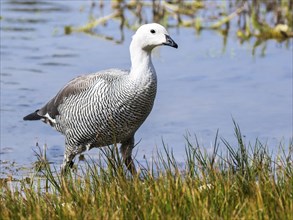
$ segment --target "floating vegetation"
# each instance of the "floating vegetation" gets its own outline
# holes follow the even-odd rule
[[[123,28],[135,29],[143,23],[153,22],[157,22],[169,28],[176,27],[183,27],[194,28],[199,35],[202,30],[213,30],[221,33],[225,38],[231,31],[243,42],[248,41],[252,38],[256,39],[253,48],[253,54],[256,47],[270,39],[274,39],[281,43],[293,37],[293,0],[267,1],[268,0],[251,1],[238,0],[214,1],[186,0],[164,0],[158,1],[154,0],[150,1],[136,0],[114,0],[110,2],[101,0],[95,0],[91,6],[93,11],[96,7],[103,9],[106,4],[111,4],[111,14],[96,18],[92,15],[88,23],[77,27],[67,26],[64,28],[67,35],[73,32],[82,32],[101,37],[121,43],[124,39],[124,37],[116,41],[113,37],[105,36],[95,33],[96,26],[105,25],[107,22],[115,20],[120,22],[120,29],[123,35]]]

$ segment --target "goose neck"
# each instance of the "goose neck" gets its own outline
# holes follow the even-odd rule
[[[131,43],[130,47],[131,65],[131,69],[130,74],[137,78],[138,77],[142,75],[150,75],[155,74],[155,71],[152,62],[151,55],[151,51],[145,50],[139,47],[138,46],[137,48],[135,43]]]

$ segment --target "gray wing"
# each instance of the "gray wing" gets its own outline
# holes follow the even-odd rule
[[[70,96],[74,96],[80,94],[81,92],[85,92],[90,89],[100,81],[103,81],[103,83],[110,83],[116,80],[127,73],[128,72],[116,69],[112,69],[104,71],[93,74],[85,75],[83,75],[75,78],[69,82],[59,91],[55,97],[50,100],[47,104],[36,112],[39,116],[42,116],[48,118],[49,120],[54,119],[55,119],[57,115],[59,115],[58,107],[64,102],[65,98],[69,97]]]

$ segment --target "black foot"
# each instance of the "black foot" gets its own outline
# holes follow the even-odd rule
[[[72,161],[70,161],[68,165],[70,167],[68,168],[73,168],[74,162]]]
[[[61,175],[66,175],[64,174],[68,173],[69,170],[73,168],[74,162],[72,161],[68,162],[66,164],[62,164],[61,169]]]

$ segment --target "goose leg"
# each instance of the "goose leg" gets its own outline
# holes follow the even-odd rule
[[[76,155],[73,151],[72,151],[70,146],[66,145],[65,150],[64,156],[63,163],[61,166],[61,174],[65,174],[68,170],[68,169],[73,167],[74,163],[73,160]]]
[[[121,153],[125,164],[127,168],[131,173],[133,176],[137,174],[137,173],[133,160],[131,156],[132,154],[132,150],[134,147],[134,136],[133,136],[127,140],[123,142],[120,148]]]

